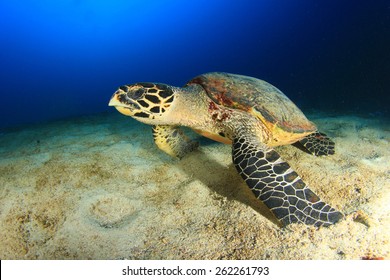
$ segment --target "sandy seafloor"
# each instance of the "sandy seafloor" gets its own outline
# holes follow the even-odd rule
[[[316,158],[292,146],[278,147],[278,151],[322,199],[346,214],[345,219],[333,226],[319,229],[295,224],[282,229],[265,206],[254,197],[232,165],[230,146],[202,139],[200,148],[181,160],[172,159],[157,149],[152,140],[151,128],[116,113],[70,119],[5,131],[0,134],[0,259],[335,259],[390,258],[390,126],[388,121],[374,117],[340,116],[314,113],[308,116],[336,142],[336,155]]]

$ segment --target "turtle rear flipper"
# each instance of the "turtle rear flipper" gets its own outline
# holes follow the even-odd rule
[[[310,153],[316,156],[331,155],[335,153],[335,144],[326,134],[316,131],[295,143],[293,144],[299,146],[299,144],[303,146],[305,150],[306,150]]]
[[[193,141],[186,136],[179,128],[173,126],[163,125],[154,125],[153,128],[153,135],[155,144],[163,151],[171,156],[176,157],[180,159],[186,154],[194,150],[199,146],[198,142]]]
[[[283,225],[287,225],[291,223],[304,223],[309,225],[322,226],[328,226],[334,224],[344,216],[341,213],[322,201],[302,180],[295,171],[292,170],[288,163],[284,162],[276,151],[255,140],[244,135],[234,139],[233,144],[233,161],[238,171],[256,197],[262,201],[273,213],[276,217]]]

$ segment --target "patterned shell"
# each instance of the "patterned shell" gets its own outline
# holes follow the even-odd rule
[[[213,72],[198,76],[187,83],[190,84],[198,84],[203,87],[213,101],[220,105],[235,109],[244,110],[258,117],[269,129],[274,130],[278,128],[286,132],[297,134],[312,132],[316,130],[314,124],[309,121],[298,107],[284,94],[278,89],[265,81],[251,77],[239,75],[220,72]]]

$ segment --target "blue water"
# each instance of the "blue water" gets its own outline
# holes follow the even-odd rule
[[[115,110],[106,106],[109,98],[119,85],[141,81],[157,81],[180,86],[193,77],[204,72],[221,71],[249,75],[267,80],[278,87],[303,109],[313,109],[336,112],[342,114],[347,112],[366,113],[376,117],[387,115],[390,102],[390,1],[268,0],[236,0],[155,1],[141,0],[137,1],[67,0],[60,1],[0,0],[0,81],[1,87],[0,128]]]

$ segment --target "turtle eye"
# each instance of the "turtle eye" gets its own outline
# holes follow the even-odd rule
[[[127,94],[127,96],[130,98],[134,100],[136,100],[140,98],[144,95],[145,91],[145,89],[143,88],[138,88],[138,89],[131,91],[130,90]]]

